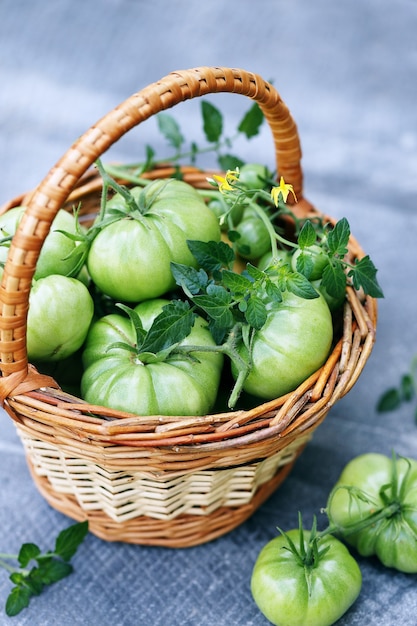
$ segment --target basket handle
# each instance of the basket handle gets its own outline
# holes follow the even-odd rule
[[[0,289],[0,367],[2,375],[0,382],[0,396],[7,397],[23,380],[27,386],[28,364],[26,345],[27,314],[30,288],[40,250],[56,214],[87,169],[114,143],[132,128],[159,112],[191,98],[217,92],[237,93],[249,97],[258,103],[269,125],[273,137],[277,170],[287,182],[292,184],[298,200],[302,200],[302,189],[301,150],[297,128],[288,109],[273,86],[257,75],[244,70],[219,67],[199,67],[193,69],[173,72],[134,94],[101,119],[76,141],[51,170],[31,195],[25,212],[11,244]],[[40,388],[38,378],[32,388]]]

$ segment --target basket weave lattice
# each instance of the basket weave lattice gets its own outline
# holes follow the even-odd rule
[[[258,102],[270,127],[274,141],[277,170],[294,188],[298,201],[293,210],[300,216],[321,215],[303,196],[300,143],[296,126],[287,108],[274,88],[257,75],[238,69],[203,67],[171,74],[133,95],[103,118],[76,141],[35,190],[8,203],[1,211],[23,204],[28,207],[12,242],[0,290],[0,335],[1,367],[0,390],[4,407],[14,421],[25,448],[31,473],[38,488],[52,506],[77,520],[89,519],[91,532],[107,540],[180,547],[203,543],[223,534],[246,520],[286,477],[303,448],[333,405],[353,387],[366,362],[374,345],[377,314],[376,301],[347,287],[342,329],[336,338],[333,350],[324,366],[290,394],[248,410],[197,417],[177,417],[133,415],[93,406],[63,392],[52,378],[39,373],[28,363],[26,347],[26,320],[30,287],[40,249],[58,210],[63,207],[69,210],[81,201],[83,214],[96,210],[100,191],[100,178],[90,167],[110,146],[135,126],[157,113],[190,98],[218,92],[236,92]],[[192,167],[183,167],[184,180],[198,187],[206,186],[207,173]],[[365,254],[352,236],[349,249],[352,260]],[[149,172],[151,178],[170,176],[170,167]]]

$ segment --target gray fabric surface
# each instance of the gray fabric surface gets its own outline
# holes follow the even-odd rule
[[[249,584],[252,567],[260,548],[276,534],[276,525],[288,529],[295,526],[299,509],[308,521],[324,506],[329,491],[345,463],[366,450],[417,456],[417,430],[409,406],[394,414],[378,415],[374,409],[378,397],[388,385],[396,384],[417,350],[416,322],[417,144],[416,104],[417,94],[417,4],[412,0],[332,1],[242,0],[238,3],[144,0],[62,0],[55,2],[3,0],[0,6],[0,204],[36,185],[82,131],[132,93],[173,70],[203,65],[225,65],[246,68],[272,80],[296,119],[303,146],[306,195],[323,211],[336,217],[348,216],[354,234],[379,268],[379,278],[386,296],[380,304],[377,344],[362,376],[348,396],[339,402],[319,429],[286,482],[250,520],[224,538],[186,551],[106,543],[90,535],[74,560],[75,574],[43,593],[17,618],[7,619],[0,607],[0,624],[78,626],[262,626],[268,624],[251,599]],[[13,552],[26,540],[48,548],[52,539],[70,521],[45,503],[29,477],[22,448],[9,417],[0,414],[1,551]],[[416,577],[383,568],[375,559],[360,559],[364,586],[358,601],[339,623],[344,625],[415,626],[417,619]],[[151,121],[122,141],[110,156],[130,161],[143,157],[144,144],[160,145]],[[273,165],[270,139],[267,130],[260,139],[242,147],[243,157]],[[238,103],[239,96],[219,97],[218,103],[233,129],[247,103]],[[178,108],[176,114],[191,136],[200,129],[198,110]],[[0,606],[11,589],[6,573],[0,573]]]

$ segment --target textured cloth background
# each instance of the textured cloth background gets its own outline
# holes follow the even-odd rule
[[[32,601],[30,607],[13,620],[5,617],[0,606],[0,624],[49,626],[263,626],[267,623],[252,601],[249,587],[251,571],[260,548],[276,534],[276,525],[286,529],[296,526],[299,509],[308,525],[320,509],[345,463],[358,454],[369,451],[417,456],[417,429],[408,406],[394,414],[377,415],[374,404],[387,386],[396,384],[417,350],[416,310],[417,158],[417,5],[414,0],[366,0],[303,0],[241,0],[237,2],[174,0],[58,0],[1,0],[0,11],[0,204],[35,186],[81,133],[127,96],[174,70],[204,65],[240,66],[272,80],[297,121],[303,147],[306,196],[325,212],[336,217],[346,216],[356,237],[375,262],[386,298],[380,303],[377,344],[357,385],[331,412],[303,454],[288,480],[246,524],[219,540],[193,549],[175,550],[106,543],[89,535],[74,560],[75,573]],[[0,467],[0,552],[13,552],[28,540],[47,548],[69,520],[49,507],[37,492],[29,476],[22,448],[9,418],[1,412]],[[363,574],[363,590],[355,606],[339,621],[340,625],[415,626],[417,611],[416,578],[383,568],[376,560],[359,560]],[[121,141],[108,157],[140,161],[147,143],[162,149],[152,119]],[[260,138],[241,146],[242,157],[273,165],[271,142],[267,127]],[[237,96],[215,96],[212,102],[222,109],[232,132],[249,103]],[[201,132],[198,105],[179,107],[173,112],[190,138]],[[0,573],[0,605],[4,604],[11,586],[6,573]]]

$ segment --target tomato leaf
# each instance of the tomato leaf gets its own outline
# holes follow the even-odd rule
[[[7,616],[12,617],[20,613],[23,609],[28,607],[32,594],[29,588],[25,587],[15,586],[11,591],[7,599],[5,609]]]
[[[303,249],[312,245],[316,242],[316,231],[313,226],[310,220],[306,220],[302,227],[298,236],[298,244],[302,250]]]
[[[346,287],[346,276],[341,265],[336,262],[327,264],[324,269],[322,277],[322,285],[327,291],[329,295],[335,298],[339,298],[345,293]]]
[[[232,301],[231,294],[223,287],[219,285],[210,284],[207,289],[207,293],[195,296],[192,300],[197,306],[205,311],[209,317],[215,320],[217,326],[222,326],[224,330],[232,327],[234,322],[234,317],[230,309],[230,306]]]
[[[262,111],[257,103],[254,103],[250,108],[245,114],[238,126],[238,131],[242,133],[249,139],[259,134],[260,128],[264,120],[264,116]]]
[[[297,271],[304,275],[307,279],[310,277],[314,268],[314,263],[310,255],[301,252],[298,256],[296,262],[296,267]]]
[[[377,281],[376,276],[377,271],[369,256],[368,255],[356,261],[355,266],[348,272],[348,276],[352,278],[353,285],[356,289],[363,288],[365,292],[372,297],[379,298],[383,297],[383,292]]]
[[[115,305],[125,312],[129,317],[134,330],[136,340],[135,342],[137,346],[141,346],[146,336],[146,332],[143,327],[142,322],[138,314],[133,309],[123,304],[119,303]],[[124,346],[131,350],[132,350],[132,346],[128,344],[124,344],[117,342],[117,344],[112,344],[109,348],[119,347],[119,348]]]
[[[269,279],[268,279],[265,284],[265,290],[267,295],[271,301],[276,302],[281,302],[282,300],[282,292],[280,288],[274,283]]]
[[[24,543],[21,547],[18,556],[18,561],[21,567],[26,567],[32,559],[36,559],[36,558],[41,552],[39,548],[36,544],[32,543]]]
[[[225,171],[230,170],[236,170],[236,168],[240,168],[244,165],[244,161],[238,157],[234,155],[230,154],[223,154],[218,156],[218,162],[221,169]]]
[[[223,116],[218,108],[207,101],[203,100],[201,102],[201,109],[203,121],[203,129],[206,137],[209,142],[214,143],[218,142],[223,132]]]
[[[49,585],[59,581],[71,574],[73,570],[73,568],[71,564],[65,561],[58,559],[53,559],[49,562],[42,561],[39,565],[38,571],[39,581],[40,585]],[[43,586],[40,586],[39,593],[41,592]]]
[[[174,300],[164,306],[162,312],[156,317],[143,342],[140,348],[140,352],[147,352],[156,354],[178,343],[187,337],[191,331],[196,317],[187,301]]]
[[[391,388],[386,391],[383,394],[380,398],[377,404],[377,412],[389,412],[394,410],[398,408],[401,404],[401,396],[399,390],[396,388]]]
[[[297,272],[287,273],[286,282],[286,286],[289,291],[294,294],[302,298],[309,299],[319,298],[318,292],[314,288],[307,278],[301,274]]]
[[[410,374],[406,374],[401,377],[401,381],[400,386],[402,398],[407,402],[411,401],[415,396],[415,391],[413,378]]]
[[[348,251],[347,246],[349,240],[350,234],[350,227],[348,222],[346,218],[343,218],[337,222],[332,230],[329,231],[327,239],[327,244],[329,248],[329,251],[332,256],[338,256],[342,258],[346,255]]]
[[[255,266],[249,263],[247,263],[245,270],[245,272],[255,280],[260,281],[264,280],[265,276],[265,272],[259,269]]]
[[[196,270],[195,268],[182,264],[171,262],[171,270],[177,285],[181,287],[189,297],[191,297],[207,287],[209,280],[207,273],[202,269]]]
[[[251,290],[253,286],[253,282],[248,279],[244,276],[240,274],[233,272],[229,270],[223,270],[222,275],[222,281],[225,287],[226,287],[232,292],[236,294],[244,294]]]
[[[262,328],[266,321],[267,317],[267,312],[266,307],[262,299],[252,294],[247,301],[247,307],[245,313],[245,317],[248,323],[254,328],[258,330]]]
[[[234,250],[229,245],[222,241],[218,242],[213,241],[205,242],[192,240],[188,240],[187,244],[191,252],[196,259],[200,267],[201,267],[210,273],[219,270],[223,267],[231,267],[235,258]]]
[[[161,132],[170,145],[172,145],[175,149],[179,150],[184,142],[184,138],[181,133],[179,125],[175,119],[170,115],[161,111],[156,117],[159,131]]]
[[[59,533],[55,545],[55,554],[65,561],[69,561],[74,555],[81,544],[84,540],[88,532],[88,521],[73,524]]]

